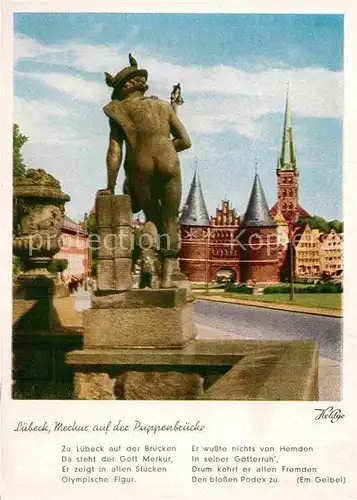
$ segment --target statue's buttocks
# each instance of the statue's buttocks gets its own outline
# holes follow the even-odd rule
[[[180,172],[178,157],[176,151],[170,138],[170,114],[172,111],[169,105],[165,102],[158,99],[144,98],[132,98],[123,103],[123,108],[127,113],[136,130],[136,140],[133,155],[132,170],[139,175],[154,171],[168,177],[179,176]]]

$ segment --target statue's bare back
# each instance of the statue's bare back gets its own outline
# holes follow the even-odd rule
[[[169,177],[180,176],[179,160],[172,140],[170,139],[171,129],[170,125],[172,110],[168,103],[158,99],[148,98],[143,98],[129,99],[123,103],[123,107],[136,128],[136,140],[135,147],[133,151],[133,174],[150,173],[160,174],[165,177]]]

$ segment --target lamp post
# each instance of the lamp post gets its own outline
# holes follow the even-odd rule
[[[178,115],[178,106],[180,106],[185,103],[184,102],[181,92],[181,87],[180,83],[175,84],[177,85],[173,85],[173,89],[170,95],[170,103],[173,110],[176,115]],[[173,275],[177,274],[176,275],[176,277],[180,275],[180,271],[179,260],[180,259],[176,258],[174,264]],[[180,236],[180,241],[181,241],[181,237]],[[180,228],[179,231],[180,233]]]
[[[207,227],[206,239],[206,243],[205,268],[205,273],[206,283],[205,290],[207,294],[209,290],[209,245],[210,233],[210,229],[211,228]]]
[[[293,251],[294,253],[293,242],[293,233],[290,228],[290,286],[289,299],[290,301],[294,301],[294,256]]]
[[[175,113],[176,115],[177,113],[177,107],[183,104],[185,102],[184,101],[181,94],[181,87],[179,82],[178,84],[174,85],[170,97],[170,103]]]

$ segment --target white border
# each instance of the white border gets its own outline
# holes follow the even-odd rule
[[[247,1],[233,2],[178,2],[174,1],[148,2],[100,2],[51,1],[6,3],[1,12],[2,41],[1,130],[0,138],[2,171],[0,204],[1,228],[5,235],[0,246],[0,288],[1,292],[0,313],[2,327],[2,443],[4,454],[2,473],[6,484],[11,477],[18,479],[17,488],[12,490],[11,500],[74,498],[97,498],[102,495],[107,498],[181,498],[235,498],[239,495],[251,498],[273,498],[350,499],[357,498],[355,451],[357,447],[356,416],[357,349],[354,308],[357,303],[355,268],[354,264],[357,245],[356,232],[356,203],[357,171],[356,158],[357,102],[356,98],[357,78],[357,29],[356,3],[352,1],[325,0],[322,7],[318,0],[281,2],[261,0],[253,3]],[[221,403],[191,402],[125,402],[125,408],[121,402],[58,402],[13,401],[9,398],[11,387],[10,375],[11,357],[11,205],[12,196],[11,179],[12,81],[12,12],[41,11],[65,12],[70,10],[80,12],[181,12],[204,13],[208,12],[305,13],[345,13],[345,104],[344,127],[344,206],[345,234],[344,361],[343,401],[338,405],[346,414],[346,418],[338,424],[322,424],[314,421],[314,403],[247,403],[225,402]],[[350,479],[347,487],[339,490],[334,486],[310,488],[303,490],[299,486],[287,484],[272,491],[258,486],[254,489],[198,489],[188,485],[180,485],[179,473],[175,490],[165,482],[136,490],[108,491],[91,486],[91,490],[58,490],[49,470],[55,466],[56,455],[52,448],[58,444],[54,438],[47,444],[36,438],[18,440],[11,431],[14,421],[36,418],[41,415],[65,420],[69,415],[84,421],[113,419],[114,413],[117,418],[131,419],[143,415],[148,420],[179,418],[204,421],[209,429],[206,440],[232,440],[232,434],[237,439],[263,440],[269,443],[302,439],[320,446],[315,459],[321,464],[341,468]],[[185,475],[185,457],[182,461],[182,476]],[[20,473],[17,467],[27,467]]]

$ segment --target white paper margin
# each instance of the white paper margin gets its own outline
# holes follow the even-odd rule
[[[354,312],[357,302],[355,270],[356,238],[356,210],[357,164],[356,160],[357,122],[356,78],[357,44],[357,19],[355,2],[342,0],[316,1],[262,1],[251,2],[120,2],[81,2],[67,1],[17,2],[4,4],[1,12],[2,46],[1,125],[0,143],[1,149],[1,228],[3,235],[0,256],[1,271],[0,278],[1,302],[0,306],[2,361],[2,482],[7,486],[5,500],[78,499],[106,498],[189,499],[243,498],[280,499],[310,498],[315,499],[357,499],[356,462],[357,437],[356,420],[356,316]],[[28,401],[14,401],[10,399],[11,334],[11,224],[12,190],[11,186],[12,94],[12,11],[71,11],[82,12],[167,12],[344,13],[345,17],[345,102],[344,125],[344,218],[345,224],[343,400],[336,404],[347,416],[340,423],[316,422],[314,408],[322,403],[266,402],[156,402]],[[140,419],[150,423],[179,420],[202,421],[206,426],[205,436],[160,436],[160,442],[195,443],[291,445],[299,443],[315,446],[317,450],[313,461],[322,470],[329,470],[331,474],[348,476],[349,482],[342,487],[335,485],[295,485],[287,482],[272,488],[263,485],[194,486],[189,480],[191,463],[186,463],[190,453],[184,454],[177,466],[175,478],[164,478],[158,482],[143,481],[140,487],[103,486],[75,487],[61,485],[53,474],[59,467],[59,446],[70,441],[81,444],[83,440],[74,435],[67,438],[59,435],[43,438],[35,436],[19,436],[12,432],[15,421],[36,419],[93,422]],[[135,442],[158,442],[154,439],[126,435],[111,438],[112,444]],[[92,435],[89,439],[92,445],[95,440]],[[104,441],[98,437],[96,441],[100,444]]]

